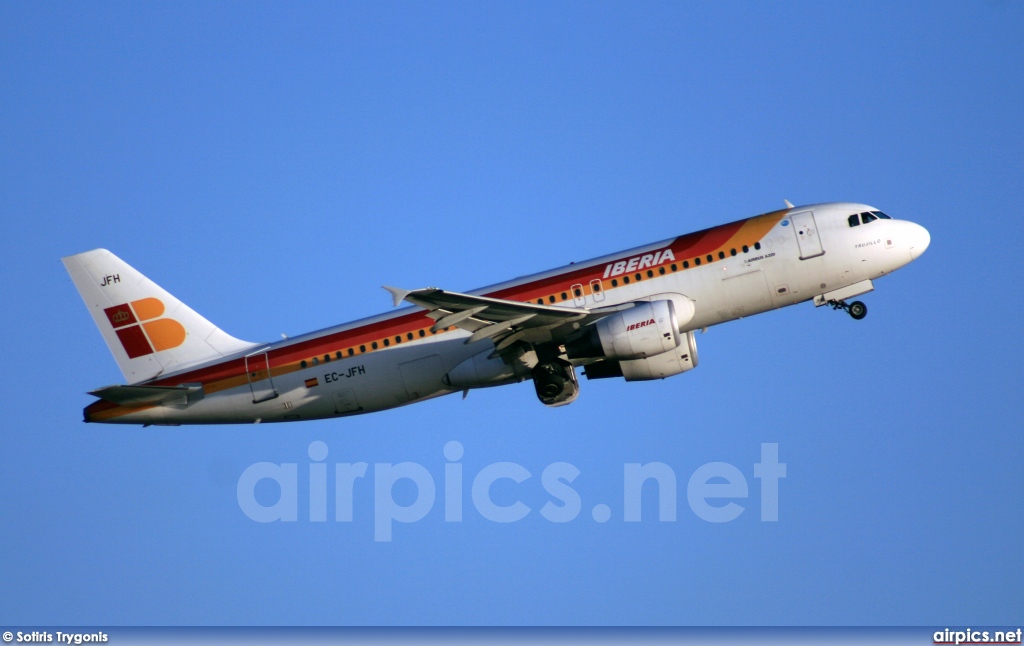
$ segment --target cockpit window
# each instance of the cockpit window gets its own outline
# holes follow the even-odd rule
[[[848,222],[850,227],[855,227],[860,225],[859,214],[854,214],[848,217]]]
[[[866,212],[861,214],[862,220],[864,224],[867,224],[878,219],[875,215]]]
[[[891,217],[884,213],[880,211],[874,211],[870,213],[880,219],[892,219]]]

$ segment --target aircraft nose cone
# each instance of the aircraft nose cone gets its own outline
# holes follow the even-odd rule
[[[912,259],[917,259],[927,249],[930,244],[930,235],[927,229],[922,226],[915,224],[911,224],[912,229],[910,236],[910,244],[909,249]]]

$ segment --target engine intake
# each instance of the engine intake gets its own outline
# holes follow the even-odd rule
[[[649,302],[639,302],[632,308],[602,319],[588,329],[581,337],[566,344],[566,353],[571,359],[602,357],[609,359],[624,360],[638,359],[660,355],[678,347],[681,342],[674,305],[668,299]]]

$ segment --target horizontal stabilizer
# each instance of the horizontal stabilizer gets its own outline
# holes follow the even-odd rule
[[[203,395],[203,388],[199,384],[190,386],[140,386],[118,385],[107,386],[90,392],[89,394],[122,406],[131,407],[136,407],[166,404],[186,405],[199,400]]]

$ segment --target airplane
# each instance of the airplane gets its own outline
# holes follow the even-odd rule
[[[62,258],[64,264],[128,383],[90,391],[97,399],[84,409],[85,422],[160,425],[282,422],[343,417],[380,411],[460,392],[532,380],[538,399],[548,407],[573,403],[580,391],[577,368],[589,379],[620,378],[630,382],[661,379],[689,371],[699,365],[695,333],[715,325],[807,301],[845,311],[857,321],[868,313],[864,302],[848,300],[874,290],[873,281],[915,260],[930,246],[930,232],[914,222],[894,219],[872,206],[853,203],[826,203],[795,207],[786,200],[787,208],[464,293],[435,288],[405,289],[387,286],[395,307],[407,302],[403,309],[274,342],[253,344],[230,336],[107,250],[99,249]]]

